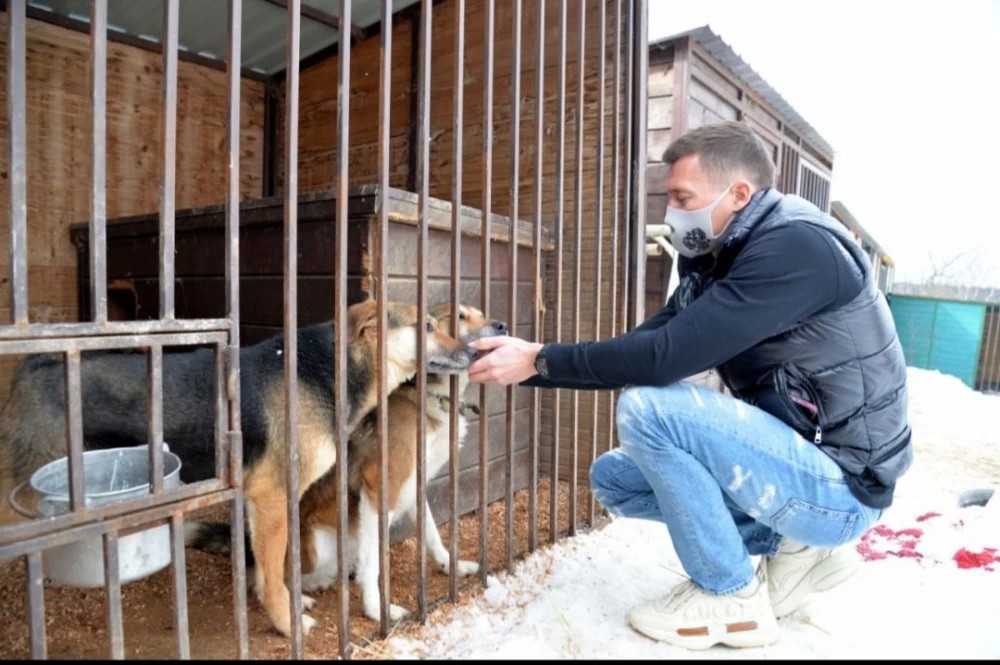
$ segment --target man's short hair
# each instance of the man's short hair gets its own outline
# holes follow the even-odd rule
[[[746,124],[736,121],[701,126],[688,132],[673,142],[664,153],[663,161],[670,166],[679,159],[692,154],[698,154],[700,163],[711,181],[718,186],[729,185],[735,177],[745,177],[758,189],[775,186],[775,165],[763,143]]]

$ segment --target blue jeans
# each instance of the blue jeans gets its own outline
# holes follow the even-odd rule
[[[722,393],[683,381],[667,387],[635,387],[625,390],[619,399],[616,417],[620,447],[598,456],[589,471],[594,495],[612,514],[665,522],[682,566],[695,584],[711,594],[729,595],[750,584],[754,573],[750,555],[775,555],[784,535],[803,544],[831,548],[859,538],[882,513],[861,503],[851,494],[840,467],[816,446],[769,413]]]

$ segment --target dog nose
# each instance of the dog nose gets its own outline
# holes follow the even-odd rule
[[[496,330],[498,334],[507,334],[508,330],[507,324],[503,321],[496,320],[492,322],[492,327]]]

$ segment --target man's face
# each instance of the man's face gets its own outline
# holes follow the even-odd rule
[[[668,206],[678,209],[688,211],[696,210],[710,205],[722,193],[723,189],[713,184],[701,166],[698,154],[690,154],[679,159],[670,166],[667,182]],[[712,213],[712,226],[714,234],[718,235],[733,214],[744,207],[749,198],[749,183],[739,180],[715,207]]]

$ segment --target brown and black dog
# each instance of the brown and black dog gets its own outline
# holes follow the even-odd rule
[[[289,592],[284,580],[287,533],[286,472],[289,458],[285,443],[284,339],[279,335],[240,350],[241,416],[244,484],[251,548],[256,561],[255,582],[256,593],[277,630],[288,636],[291,626]],[[16,370],[8,401],[0,414],[0,474],[7,472],[16,483],[24,480],[39,466],[65,455],[65,391],[62,355],[27,357]],[[202,348],[188,352],[163,354],[163,439],[182,462],[181,477],[186,483],[215,476],[215,369],[212,349]],[[81,364],[84,449],[106,448],[141,444],[147,442],[147,361],[144,353],[85,353]],[[336,439],[334,431],[334,324],[330,321],[297,330],[299,498],[336,463]],[[448,335],[433,316],[419,322],[415,305],[389,301],[386,305],[388,389],[393,390],[417,373],[417,325],[426,326],[426,371],[445,374],[466,370],[476,352]],[[352,432],[377,404],[376,366],[378,334],[376,301],[368,300],[348,308],[347,427]],[[307,632],[316,622],[303,615],[303,627]],[[305,597],[306,610],[313,603]]]
[[[360,583],[364,615],[379,620],[380,592],[378,585],[378,534],[379,442],[376,413],[372,410],[351,433],[348,456],[348,565],[353,564],[356,582]],[[424,510],[425,546],[443,573],[450,571],[450,554],[444,546],[427,502],[418,507],[416,500],[416,464],[419,397],[415,381],[410,380],[397,387],[388,397],[388,492],[390,525],[404,514],[415,524],[418,510]],[[326,589],[338,578],[336,555],[339,513],[336,498],[335,475],[332,469],[303,495],[300,507],[303,591]],[[426,384],[426,445],[425,480],[436,475],[449,459],[450,437],[450,378],[448,374],[433,372],[428,374]],[[481,311],[469,305],[459,305],[458,339],[464,343],[480,337],[508,334],[506,322],[485,319]],[[229,524],[188,523],[186,543],[195,548],[227,554],[231,543]],[[429,308],[444,330],[450,330],[450,303],[439,303]],[[477,408],[460,401],[457,438],[461,446],[467,431],[466,412]],[[478,573],[479,565],[471,561],[458,561],[457,574],[466,575]],[[459,400],[470,382],[467,372],[459,372]],[[390,616],[394,621],[408,613],[404,608],[390,604]]]

